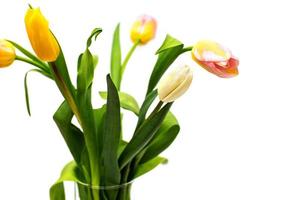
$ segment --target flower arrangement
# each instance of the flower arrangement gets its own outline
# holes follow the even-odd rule
[[[121,91],[121,82],[128,62],[137,47],[146,44],[155,37],[157,22],[153,17],[143,15],[133,24],[130,35],[133,45],[124,60],[122,61],[120,43],[120,28],[118,24],[114,32],[111,56],[110,74],[106,76],[107,86],[107,91],[98,92],[106,102],[101,108],[94,108],[91,102],[92,96],[91,94],[95,69],[99,58],[90,51],[90,47],[102,31],[102,28],[95,28],[87,40],[85,49],[78,59],[77,74],[77,82],[75,86],[71,81],[63,52],[56,38],[49,28],[49,24],[39,8],[29,7],[25,17],[26,30],[35,55],[15,42],[8,40],[0,40],[0,68],[11,66],[14,61],[25,62],[35,67],[28,72],[34,71],[54,81],[62,95],[64,100],[55,113],[53,117],[74,159],[64,167],[60,177],[50,190],[50,200],[61,200],[65,199],[64,181],[74,181],[78,186],[80,200],[130,200],[130,184],[134,179],[147,173],[160,164],[166,163],[167,159],[159,155],[171,145],[180,131],[180,127],[176,118],[170,111],[174,102],[188,90],[193,78],[192,70],[187,66],[178,67],[168,74],[164,75],[167,70],[178,57],[184,53],[191,52],[193,58],[198,64],[211,73],[223,78],[233,77],[237,75],[239,62],[228,49],[213,41],[202,40],[191,47],[185,47],[183,43],[168,34],[163,43],[156,53],[157,60],[150,77],[144,101],[140,107],[133,96]],[[137,124],[130,140],[126,142],[122,137],[122,108],[134,113],[137,118]],[[27,86],[27,72],[25,78],[25,94],[28,113],[31,114]],[[154,109],[150,109],[153,103],[159,97],[159,102]],[[78,126],[71,122],[73,118],[77,118]],[[23,55],[16,54],[16,50]]]

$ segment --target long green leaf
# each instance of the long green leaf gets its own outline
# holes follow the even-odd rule
[[[101,154],[103,147],[103,138],[105,131],[105,127],[106,109],[107,109],[106,105],[104,105],[100,108],[96,109],[94,109],[94,115],[96,130],[96,136],[97,144],[99,151],[99,155]]]
[[[111,66],[110,71],[111,77],[118,91],[120,88],[121,70],[122,60],[121,53],[120,34],[120,24],[118,24],[115,29],[113,37],[112,47],[111,54]]]
[[[122,170],[149,142],[153,137],[167,114],[172,104],[173,103],[168,103],[167,105],[163,107],[160,111],[154,114],[153,117],[149,118],[137,129],[136,133],[130,141],[124,150],[119,158],[119,165]]]
[[[65,194],[63,184],[64,181],[71,181],[79,183],[84,183],[84,180],[80,171],[80,170],[74,161],[72,161],[65,166],[61,173],[60,177],[56,182],[50,189],[50,200],[65,200]]]
[[[176,138],[180,130],[180,128],[176,119],[174,115],[170,112],[169,112],[163,122],[161,126],[149,144],[147,145],[146,150],[141,160],[140,159],[140,163],[144,163],[149,161],[157,156],[171,145]]]
[[[27,71],[24,77],[24,87],[25,95],[26,105],[27,111],[29,116],[31,116],[31,111],[30,107],[29,94],[28,89],[27,78],[29,73],[32,72],[37,72],[43,75],[45,75],[45,72],[39,69],[32,69],[28,71]]]
[[[156,90],[152,91],[152,92],[148,94],[143,103],[140,110],[139,115],[139,117],[136,128],[136,131],[139,127],[144,121],[149,108],[150,107],[157,96],[158,95],[157,90]]]
[[[115,86],[109,75],[107,75],[107,89],[108,93],[107,104],[107,109],[105,123],[105,131],[103,141],[103,149],[102,153],[104,168],[104,183],[107,187],[107,185],[116,185],[120,183],[120,170],[118,164],[118,150],[121,138],[120,139],[121,133],[121,122],[120,105],[117,88]]]
[[[120,106],[124,109],[131,111],[137,115],[138,117],[139,113],[139,106],[137,102],[134,97],[126,93],[122,92],[118,92],[118,93],[120,100]],[[99,92],[101,98],[106,99],[107,99],[107,92]]]
[[[147,95],[155,88],[158,82],[162,76],[169,67],[176,59],[182,52],[183,47],[184,45],[177,40],[168,35],[165,40],[162,47],[158,50],[159,54],[158,58],[153,70],[148,84]]]
[[[84,142],[84,138],[83,134],[76,126],[71,123],[71,121],[73,117],[73,113],[70,108],[68,104],[64,101],[55,113],[53,117],[53,118],[59,129],[76,163],[80,163],[81,161],[81,155],[83,151],[85,145]]]
[[[134,178],[136,178],[145,174],[157,167],[157,166],[161,164],[165,164],[169,161],[165,158],[161,157],[156,157],[151,160],[145,163],[138,166],[134,176]]]

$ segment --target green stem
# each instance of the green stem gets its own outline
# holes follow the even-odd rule
[[[17,55],[15,59],[16,60],[24,62],[37,67],[43,71],[47,74],[51,75],[50,74],[49,68],[47,68],[39,63],[36,62],[30,59],[23,57]]]
[[[127,65],[129,61],[135,50],[140,43],[140,40],[139,40],[135,42],[127,54],[121,66],[120,85],[121,85],[122,78]]]
[[[184,53],[192,50],[193,48],[193,46],[188,46],[190,47],[186,47],[182,49],[181,53]]]
[[[52,74],[54,77],[54,79],[57,84],[57,85],[65,99],[68,103],[72,111],[76,117],[80,125],[82,126],[82,124],[78,108],[74,98],[71,93],[68,89],[63,79],[60,75],[57,68],[56,64],[53,62],[49,63],[49,66],[50,64],[52,70]]]

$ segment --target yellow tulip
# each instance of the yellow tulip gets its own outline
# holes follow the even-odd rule
[[[169,74],[163,77],[158,84],[158,91],[159,99],[163,102],[169,103],[174,101],[184,94],[188,89],[191,84],[193,78],[193,74],[189,66],[185,66],[176,69]]]
[[[200,41],[193,47],[192,52],[192,56],[195,61],[201,66],[208,71],[220,77],[224,78],[228,78],[233,77],[238,75],[238,70],[239,60],[235,57],[232,54],[230,50],[219,44],[213,41],[207,40],[203,40],[201,41]]]
[[[0,68],[6,67],[12,64],[14,61],[16,57],[15,49],[13,45],[9,42],[5,40],[1,39],[0,42]]]
[[[35,9],[29,8],[25,17],[25,21],[26,29],[29,39],[34,50],[36,54],[40,59],[44,61],[51,62],[55,61],[59,55],[60,52],[60,48],[58,43],[54,36],[51,32],[49,28],[49,24],[46,18],[44,17],[39,8]]]
[[[149,41],[153,39],[155,36],[157,24],[155,19],[153,17],[146,15],[142,15],[144,16],[141,16],[136,20],[132,26],[131,31],[131,39],[134,43],[138,41],[140,41],[141,44],[145,44]]]

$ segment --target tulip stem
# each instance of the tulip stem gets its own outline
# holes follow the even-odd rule
[[[184,52],[191,51],[193,48],[193,46],[191,46],[183,48],[181,53],[186,53]]]
[[[32,65],[37,67],[43,71],[44,72],[51,77],[51,74],[49,73],[49,69],[44,67],[44,66],[39,63],[36,62],[30,59],[23,57],[17,55],[15,59],[16,60],[24,62]]]
[[[121,86],[121,82],[122,80],[123,74],[129,61],[135,50],[140,43],[140,40],[139,40],[135,42],[127,54],[121,66],[120,84]]]

